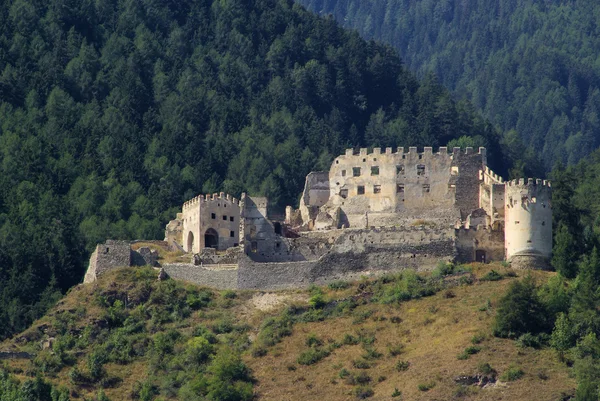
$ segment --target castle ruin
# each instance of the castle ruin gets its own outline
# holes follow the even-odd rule
[[[223,288],[272,289],[294,287],[344,278],[356,278],[364,274],[409,268],[423,270],[432,269],[440,260],[463,262],[485,262],[507,260],[516,268],[548,269],[552,245],[551,185],[548,181],[523,179],[506,182],[487,167],[486,148],[448,149],[442,146],[435,154],[430,146],[419,152],[415,146],[407,149],[350,149],[333,161],[329,172],[312,172],[307,177],[298,210],[288,206],[284,217],[272,215],[267,198],[242,195],[239,200],[223,193],[199,196],[185,203],[180,214],[166,226],[164,241],[195,256],[192,263],[162,266],[171,276]]]

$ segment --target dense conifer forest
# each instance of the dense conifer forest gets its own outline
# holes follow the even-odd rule
[[[307,172],[327,168],[331,158],[350,146],[436,146],[449,144],[487,146],[492,164],[499,173],[524,174],[528,157],[516,136],[503,138],[465,102],[455,103],[433,76],[420,82],[404,68],[396,52],[389,47],[360,39],[358,34],[343,30],[331,19],[318,18],[291,1],[187,0],[97,0],[2,0],[0,5],[0,322],[0,338],[23,329],[65,290],[80,281],[89,255],[95,244],[109,238],[132,239],[162,239],[164,226],[184,201],[199,193],[225,191],[238,196],[242,191],[268,196],[274,205],[296,204]]]
[[[411,70],[422,76],[432,72],[459,98],[466,98],[494,124],[504,131],[516,130],[528,147],[538,153],[548,172],[558,160],[565,164],[574,164],[600,145],[600,59],[598,55],[600,47],[600,4],[587,0],[562,1],[558,0],[393,0],[371,1],[349,0],[298,0],[302,4],[323,15],[331,14],[345,26],[355,29],[365,37],[379,40],[393,45]]]

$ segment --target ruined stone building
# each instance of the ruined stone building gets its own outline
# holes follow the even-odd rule
[[[423,153],[411,148],[351,149],[333,160],[329,172],[313,172],[308,175],[298,209],[287,206],[285,217],[272,216],[267,198],[243,195],[239,200],[224,194],[201,195],[185,203],[180,214],[166,226],[165,242],[194,256],[191,263],[162,266],[169,275],[221,288],[253,288],[268,289],[292,287],[390,270],[413,269],[432,269],[440,260],[463,262],[484,262],[506,260],[519,268],[548,268],[552,245],[551,183],[541,180],[523,179],[506,182],[487,167],[485,147],[478,150],[442,147],[434,153],[432,147],[425,147]]]

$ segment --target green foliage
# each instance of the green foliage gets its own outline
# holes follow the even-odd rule
[[[346,281],[337,280],[339,281],[330,282],[328,285],[329,288],[336,291],[340,291],[346,289],[350,287],[350,283]]]
[[[407,361],[398,361],[395,365],[395,369],[400,372],[401,371],[405,371],[409,369],[410,363]]]
[[[507,292],[499,301],[497,313],[493,329],[495,335],[501,337],[516,337],[522,334],[528,333],[532,333],[536,334],[548,329],[547,324],[547,311],[537,295],[535,284],[531,276],[527,276],[524,280],[512,282]]]
[[[397,398],[402,396],[402,392],[397,389],[399,388],[394,388],[394,390],[391,396],[393,398]]]
[[[503,145],[507,147],[508,154],[516,160],[514,168],[508,169],[512,176],[530,176],[536,157],[541,159],[546,170],[550,169],[556,161],[574,163],[598,147],[600,127],[598,104],[600,95],[597,85],[600,74],[600,65],[594,62],[600,42],[597,35],[591,34],[582,39],[579,34],[594,25],[599,8],[595,2],[539,2],[474,0],[467,3],[443,2],[418,2],[407,0],[368,2],[356,0],[299,0],[301,4],[322,15],[331,15],[344,26],[355,29],[364,37],[389,43],[397,49],[409,68],[428,78],[434,75],[459,98],[468,99],[463,108],[477,108],[494,124],[507,132]],[[491,146],[476,133],[466,131],[448,142],[448,146]],[[452,133],[452,128],[442,122],[462,111],[445,109],[443,97],[436,102],[437,110],[431,112],[442,116],[440,128]]]
[[[524,372],[523,370],[515,366],[511,366],[505,371],[504,371],[500,377],[500,380],[507,382],[508,381],[514,381],[518,380],[523,377],[525,373]]]
[[[556,230],[555,233],[552,261],[552,265],[555,269],[558,272],[566,278],[574,278],[577,273],[577,249],[573,235],[569,231],[569,229],[564,222],[560,222],[559,226]]]
[[[497,281],[502,279],[503,277],[503,275],[499,273],[494,270],[491,270],[491,271],[484,275],[481,279],[483,281]]]
[[[419,391],[425,392],[435,387],[436,383],[433,381],[428,381],[430,382],[420,383],[419,383],[417,387],[418,387]]]
[[[303,365],[312,365],[316,363],[330,355],[330,353],[328,350],[321,348],[311,348],[305,351],[304,351],[298,356],[297,360],[298,364]]]
[[[46,382],[38,376],[34,379],[26,381],[22,383],[13,377],[7,372],[0,368],[0,400],[5,401],[70,401],[68,389],[57,388]]]
[[[362,385],[364,386],[359,386],[355,388],[353,392],[357,399],[365,399],[374,396],[374,392],[373,390],[370,386],[366,386]]]
[[[491,366],[489,363],[480,363],[477,368],[477,371],[482,374],[485,375],[494,375],[497,373],[496,372]]]

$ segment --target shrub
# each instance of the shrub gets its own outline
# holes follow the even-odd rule
[[[343,379],[351,375],[351,373],[347,370],[344,368],[342,368],[339,373],[338,376]]]
[[[477,368],[477,371],[482,374],[485,375],[494,375],[497,373],[496,372],[491,366],[489,363],[480,363]]]
[[[494,270],[492,270],[489,272],[480,279],[483,281],[498,281],[502,279],[503,277],[501,274]]]
[[[428,391],[434,387],[435,387],[436,383],[432,381],[428,381],[430,382],[422,383],[418,384],[418,389],[423,392]]]
[[[522,335],[516,340],[517,345],[522,348],[528,347],[535,348],[540,348],[542,344],[539,337],[531,334],[532,333],[526,333]]]
[[[326,301],[324,295],[320,293],[316,293],[318,294],[313,295],[310,297],[308,302],[310,306],[316,309],[320,309],[324,307],[326,305]]]
[[[360,340],[356,337],[353,336],[349,334],[345,334],[343,339],[342,341],[344,345],[356,345],[360,343]]]
[[[372,379],[368,374],[364,372],[360,372],[359,374],[355,376],[355,382],[359,384],[366,384],[371,382],[373,380]]]
[[[401,397],[402,396],[402,392],[397,389],[399,388],[394,388],[394,390],[391,396],[393,398]]]
[[[371,364],[369,362],[362,360],[354,360],[352,363],[355,368],[360,369],[367,369],[371,368]]]
[[[350,285],[348,282],[339,280],[340,281],[335,281],[329,284],[328,287],[333,290],[337,291],[346,289],[350,287]]]
[[[391,356],[395,356],[399,355],[403,352],[405,347],[404,344],[398,344],[396,345],[395,345],[388,347],[388,351],[390,355]]]
[[[470,355],[473,355],[478,353],[481,351],[481,347],[477,346],[470,346],[466,348],[464,352]]]
[[[237,298],[237,295],[235,291],[230,290],[226,290],[221,293],[221,294],[223,298],[228,299],[233,299]]]
[[[402,319],[401,318],[397,316],[394,316],[390,318],[390,321],[395,324],[398,324],[402,322]]]
[[[310,333],[305,342],[305,344],[309,347],[317,347],[323,345],[323,341],[316,336],[316,334],[312,333]]]
[[[507,292],[500,300],[498,304],[498,310],[494,324],[493,334],[500,337],[516,337],[527,332],[535,334],[542,332],[548,328],[546,312],[545,308],[538,297],[535,284],[531,276],[528,276],[521,281],[514,281],[510,286]]]
[[[485,335],[480,333],[477,334],[476,334],[471,338],[471,342],[474,344],[479,344],[483,341],[485,340]]]
[[[511,366],[500,376],[500,380],[505,381],[515,381],[523,377],[525,373],[524,372],[523,370],[517,367]]]
[[[405,371],[409,369],[410,363],[407,361],[398,361],[395,365],[395,369],[398,371]]]
[[[329,351],[319,348],[312,348],[308,350],[303,352],[299,356],[297,360],[298,364],[303,365],[311,365],[316,363],[330,355]]]
[[[366,346],[365,349],[366,352],[362,355],[363,358],[367,360],[373,360],[381,358],[383,354],[379,352],[374,348]]]
[[[359,386],[354,389],[354,395],[359,399],[365,399],[373,396],[375,394],[374,393],[373,389],[369,386]]]

